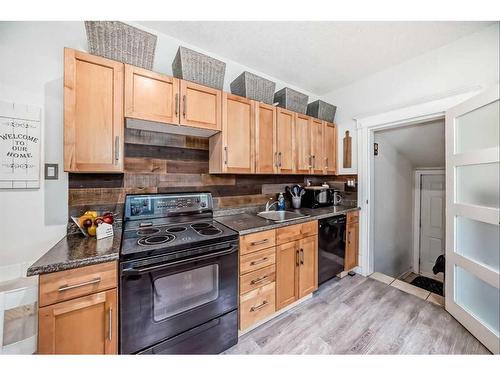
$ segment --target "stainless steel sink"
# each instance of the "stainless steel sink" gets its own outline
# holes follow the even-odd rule
[[[257,215],[263,218],[277,222],[281,222],[299,219],[302,218],[308,217],[310,215],[305,215],[293,212],[287,211],[262,211],[264,212],[259,212]]]

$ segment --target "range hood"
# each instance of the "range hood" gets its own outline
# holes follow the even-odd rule
[[[179,125],[162,123],[142,120],[130,118],[125,118],[125,124],[126,128],[130,129],[143,130],[154,132],[168,133],[208,138],[220,131],[217,130],[205,129]]]

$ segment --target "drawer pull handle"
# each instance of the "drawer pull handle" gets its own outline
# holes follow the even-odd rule
[[[304,263],[304,251],[301,247],[300,252],[300,264],[303,265]]]
[[[268,260],[268,257],[265,257],[260,260],[253,261],[249,264],[252,266],[265,262]]]
[[[251,242],[251,246],[254,246],[263,244],[269,241],[267,240],[269,239],[263,239],[263,240]]]
[[[187,100],[186,95],[183,95],[183,117],[186,118],[187,106]]]
[[[99,277],[88,281],[77,284],[71,285],[64,285],[60,287],[59,287],[58,291],[61,292],[77,288],[94,284],[101,282],[101,278]]]
[[[108,341],[112,341],[112,317],[113,317],[112,313],[112,309],[111,306],[108,310]]]
[[[250,310],[252,312],[256,311],[263,308],[264,307],[268,304],[267,300],[264,300],[260,305],[252,307]]]
[[[253,280],[249,283],[252,285],[254,285],[262,282],[266,279],[267,279],[268,276],[267,275]]]
[[[179,112],[179,95],[180,94],[176,93],[175,98],[175,116],[177,119]]]

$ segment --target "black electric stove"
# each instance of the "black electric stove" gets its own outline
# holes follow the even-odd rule
[[[130,195],[126,197],[120,263],[120,352],[125,353],[152,354],[213,354],[221,352],[237,342],[238,239],[238,233],[213,220],[211,193],[180,193],[173,194]]]

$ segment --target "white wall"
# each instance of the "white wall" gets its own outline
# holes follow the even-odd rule
[[[66,234],[68,178],[63,171],[63,106],[63,47],[69,47],[85,51],[87,47],[85,31],[83,22],[0,22],[0,100],[35,105],[43,108],[42,135],[42,163],[59,163],[60,177],[59,181],[42,181],[40,190],[0,190],[0,279],[13,269],[18,273],[20,263],[30,264],[44,253]],[[156,54],[153,70],[171,75],[172,71],[171,65],[179,45],[190,45],[165,35],[158,35]],[[226,63],[226,74],[224,90],[229,91],[229,83],[244,70],[254,71],[243,65],[223,58]],[[277,89],[286,86],[293,86],[269,76],[262,72],[253,71],[259,75],[270,78],[277,83]],[[313,95],[298,87],[294,87],[298,90],[307,93],[314,99]],[[215,57],[215,55],[191,46],[201,52],[205,52]],[[14,268],[7,267],[16,264]]]
[[[374,271],[383,273],[396,278],[411,268],[413,260],[412,230],[413,178],[413,167],[410,161],[401,154],[391,143],[384,139],[384,135],[375,133],[375,140],[379,145],[379,155],[375,156],[374,163],[375,204],[374,211]]]
[[[352,117],[379,113],[438,98],[476,86],[487,87],[499,81],[499,23],[496,24],[454,42],[382,71],[324,95],[326,100],[338,106],[336,121],[339,126],[339,138],[342,138],[346,129],[355,130],[355,124]],[[353,152],[353,169],[346,169],[342,167],[342,141],[338,151],[340,167],[340,173],[355,173],[357,169],[357,153]],[[354,130],[350,132],[353,137],[353,150],[357,149],[356,135]]]

